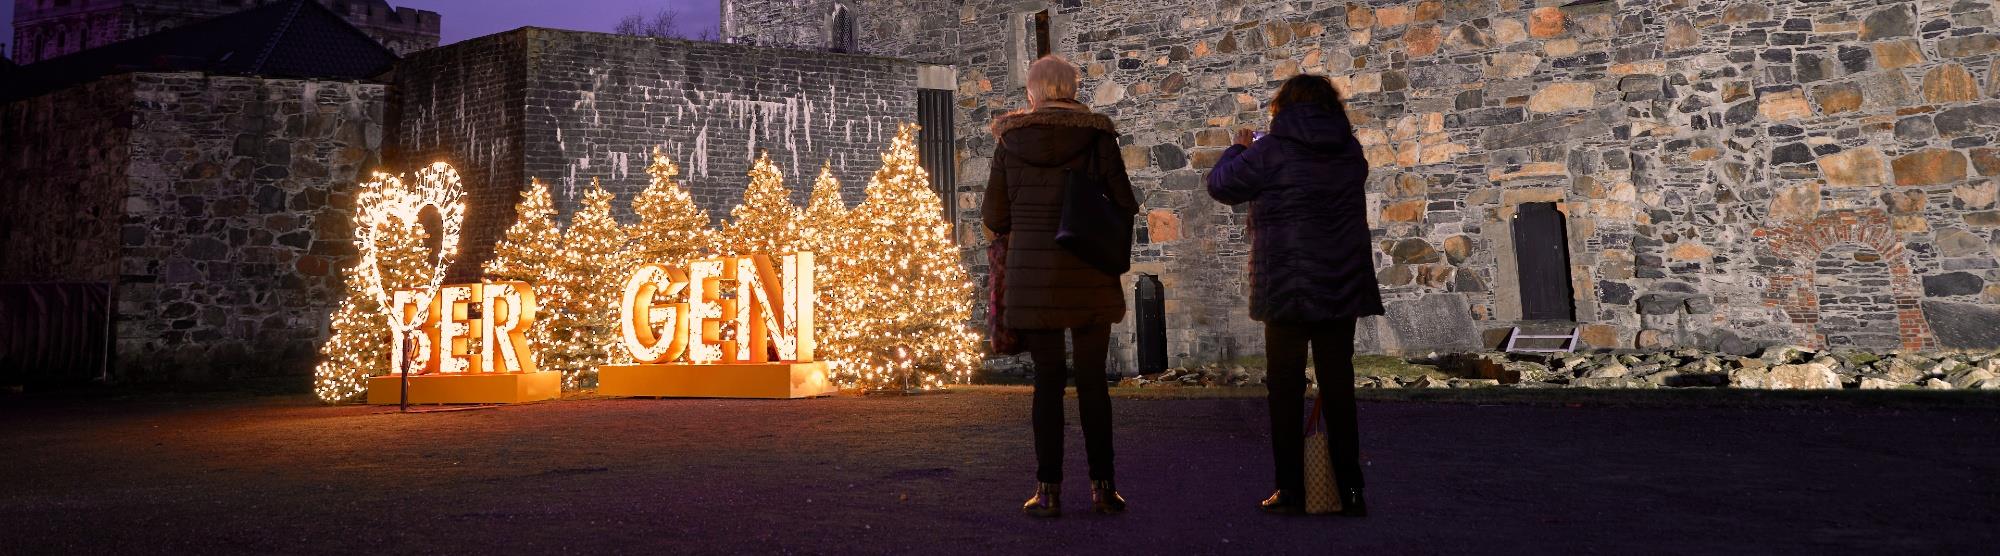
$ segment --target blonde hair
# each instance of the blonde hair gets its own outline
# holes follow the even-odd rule
[[[1079,78],[1078,68],[1059,56],[1049,55],[1036,60],[1029,68],[1027,76],[1027,94],[1031,102],[1040,102],[1059,99],[1075,99]]]

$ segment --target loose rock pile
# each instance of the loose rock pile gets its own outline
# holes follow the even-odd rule
[[[1638,354],[1615,353],[1538,355],[1486,353],[1473,356],[1467,367],[1482,376],[1503,376],[1516,388],[1673,388],[1696,387],[1787,390],[1796,389],[1977,389],[2000,390],[2000,354],[1944,353],[1893,353],[1885,356],[1866,352],[1817,352],[1798,346],[1768,347],[1756,356],[1741,356],[1690,349]],[[1386,377],[1357,378],[1357,387],[1450,387],[1462,379],[1442,382],[1426,377],[1398,381],[1392,386]]]
[[[1263,376],[1262,372],[1254,374],[1248,369],[1242,366],[1233,366],[1225,368],[1214,364],[1190,369],[1172,369],[1157,374],[1123,378],[1118,386],[1129,387],[1203,387],[1226,386],[1254,386],[1263,384]]]
[[[1865,389],[2000,390],[2000,353],[1893,353],[1885,355],[1854,351],[1819,352],[1796,346],[1776,346],[1751,357],[1691,349],[1643,353],[1511,354],[1493,352],[1429,357],[1416,362],[1438,366],[1443,372],[1410,376],[1356,376],[1357,388],[1483,388],[1487,387],[1637,389],[1670,388],[1720,388],[1780,390]],[[1239,366],[1208,365],[1122,379],[1120,387],[1193,387],[1252,386],[1264,384],[1263,372]],[[1445,374],[1479,378],[1449,378]]]

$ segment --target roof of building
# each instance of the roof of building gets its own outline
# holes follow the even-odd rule
[[[146,71],[195,71],[223,75],[251,75],[267,77],[356,80],[373,78],[391,69],[398,56],[335,13],[316,2],[305,0],[277,2],[195,23],[19,67],[7,81],[0,98],[15,99],[33,96],[117,74]]]

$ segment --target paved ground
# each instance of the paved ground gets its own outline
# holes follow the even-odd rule
[[[0,397],[0,552],[353,553],[406,552],[873,553],[1473,553],[1547,551],[1619,553],[1920,552],[1990,552],[2000,536],[2000,411],[1989,409],[1622,408],[1375,402],[1362,406],[1373,518],[1265,517],[1251,507],[1269,488],[1269,460],[1260,399],[1117,400],[1121,482],[1135,510],[1119,518],[1088,515],[1080,447],[1072,426],[1070,517],[1038,522],[1015,513],[1032,486],[1025,395],[991,390],[916,397],[853,397],[785,402],[701,400],[576,400],[476,411],[399,415],[368,407],[322,407],[300,398],[226,399],[159,397],[117,401]]]

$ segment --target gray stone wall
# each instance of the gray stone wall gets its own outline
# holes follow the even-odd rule
[[[122,382],[199,381],[266,376],[308,375],[329,316],[342,294],[338,270],[352,263],[347,192],[379,159],[385,93],[383,85],[211,76],[195,73],[138,73],[119,76],[7,105],[4,132],[0,132],[10,183],[1,206],[6,257],[0,279],[9,282],[111,282],[117,312],[115,379]]]
[[[194,381],[309,374],[318,345],[328,332],[327,319],[344,294],[339,271],[352,263],[349,192],[380,160],[385,102],[384,85],[214,76],[191,73],[135,74],[131,113],[132,147],[123,199],[117,331],[121,379]]]
[[[944,12],[923,2],[902,2],[909,22],[956,21],[956,41],[911,45],[907,34],[862,34],[864,51],[876,37],[885,50],[943,52],[958,66],[962,224],[973,222],[992,142],[982,129],[994,114],[1022,106],[1018,73],[1032,54],[1021,41],[1020,18],[1044,8],[1055,14],[1055,50],[1084,66],[1084,100],[1121,122],[1128,166],[1144,193],[1148,219],[1135,255],[1139,271],[1159,274],[1168,288],[1170,354],[1208,361],[1261,352],[1261,328],[1244,314],[1244,214],[1207,200],[1200,179],[1228,142],[1229,127],[1266,125],[1265,102],[1283,79],[1302,72],[1331,75],[1346,93],[1374,169],[1369,188],[1389,316],[1363,324],[1364,347],[1402,353],[1496,345],[1522,315],[1509,220],[1522,202],[1555,202],[1566,215],[1576,318],[1588,346],[1618,348],[1689,344],[1728,347],[1779,342],[1875,348],[1992,347],[1975,332],[2000,321],[1994,201],[2000,74],[1992,3],[1968,1],[1689,2],[1684,0],[1615,0],[1587,3],[1547,0],[1192,1],[1171,3],[1113,0],[1072,3],[973,0]],[[735,0],[734,14],[773,4]]]
[[[130,78],[113,77],[54,93],[8,103],[0,111],[0,187],[0,283],[113,282],[116,278],[119,243],[117,215],[122,209],[126,160],[130,151],[130,107],[133,87]]]
[[[514,217],[512,208],[530,177],[549,183],[562,219],[574,212],[593,177],[619,196],[615,204],[622,220],[632,221],[628,202],[647,185],[651,150],[660,146],[683,167],[683,183],[718,222],[740,201],[753,157],[766,150],[783,169],[796,201],[803,205],[822,163],[830,163],[850,204],[859,203],[868,177],[876,170],[898,123],[915,121],[918,63],[898,59],[533,28],[462,43],[414,55],[401,70],[397,158],[411,162],[441,159],[459,166],[473,195],[466,247],[455,275],[471,277]]]

